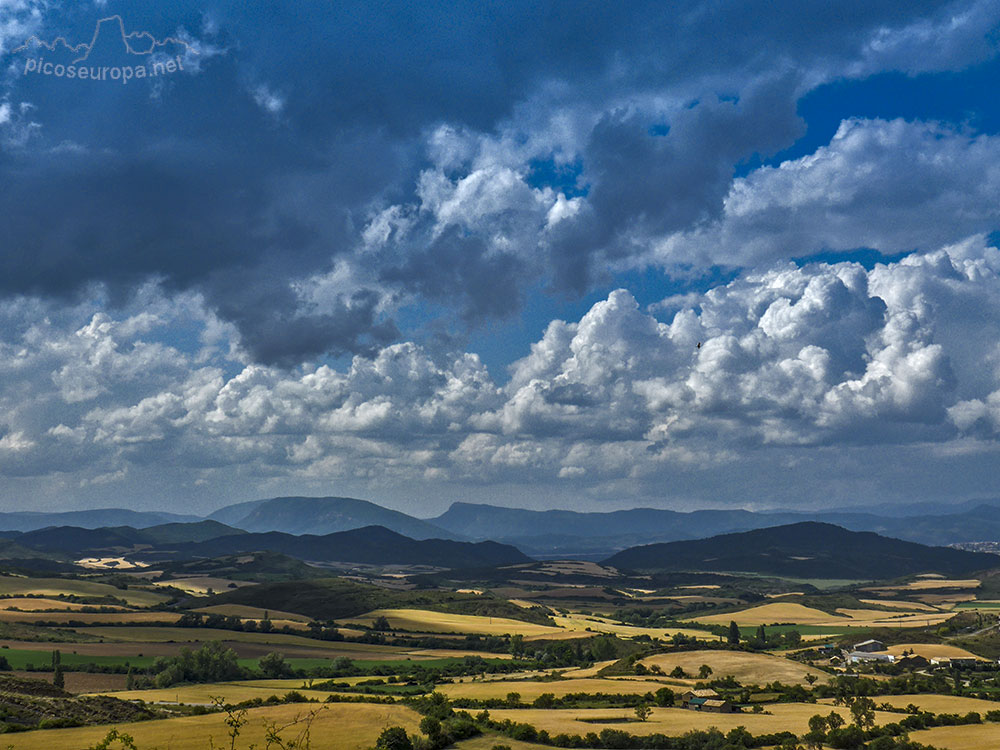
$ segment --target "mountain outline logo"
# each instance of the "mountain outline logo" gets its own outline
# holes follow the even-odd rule
[[[24,74],[34,74],[79,80],[112,80],[126,83],[131,80],[170,74],[184,70],[184,58],[188,53],[198,55],[199,51],[189,42],[173,36],[158,39],[148,31],[126,31],[124,19],[117,14],[97,20],[90,42],[73,45],[62,35],[48,43],[34,34],[12,52],[31,52],[25,63]],[[120,64],[127,61],[132,64]]]

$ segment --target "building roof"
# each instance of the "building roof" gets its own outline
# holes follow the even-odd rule
[[[720,699],[705,699],[703,703],[704,706],[721,707],[727,704],[727,701]]]
[[[854,649],[857,650],[864,646],[870,646],[874,645],[885,646],[882,642],[874,639],[870,639],[865,641],[858,643],[854,645]]]
[[[718,698],[719,696],[717,692],[713,689],[693,689],[683,694],[699,698]]]

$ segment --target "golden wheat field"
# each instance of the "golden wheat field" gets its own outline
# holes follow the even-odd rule
[[[269,610],[253,606],[234,604],[224,604],[197,608],[192,611],[204,614],[219,614],[225,616],[235,616],[245,619],[262,620],[266,614],[271,621],[282,620],[303,623],[308,623],[312,618],[299,614],[276,610]]]
[[[517,692],[523,702],[531,702],[542,694],[549,693],[559,697],[572,693],[598,693],[637,694],[654,693],[666,683],[649,680],[614,680],[594,678],[583,678],[557,681],[486,681],[466,682],[441,685],[436,689],[451,698],[487,699],[504,698],[511,692]]]
[[[667,674],[679,666],[691,677],[696,677],[702,664],[711,667],[713,679],[730,675],[743,684],[762,684],[778,681],[788,684],[807,684],[806,676],[813,675],[818,683],[828,682],[831,676],[822,671],[794,661],[777,656],[724,650],[714,651],[709,650],[661,654],[645,658],[640,662],[647,667],[658,666]]]
[[[531,623],[505,618],[446,613],[415,609],[379,609],[356,618],[343,621],[349,624],[371,625],[378,617],[385,617],[393,628],[417,632],[456,633],[468,633],[486,635],[520,634],[527,638],[551,637],[564,636],[565,632],[559,628]]]
[[[265,699],[273,695],[281,696],[290,691],[298,691],[310,698],[325,700],[333,691],[325,690],[321,691],[303,688],[303,680],[295,680],[292,685],[281,687],[264,687],[235,682],[185,685],[162,689],[138,690],[96,691],[92,694],[107,694],[123,700],[142,700],[148,703],[174,703],[194,705],[211,705],[215,698],[220,698],[229,703],[233,704],[257,698]]]
[[[774,624],[793,624],[838,627],[925,626],[940,623],[953,615],[947,612],[906,612],[901,610],[897,613],[863,609],[838,609],[835,615],[793,602],[774,602],[735,612],[710,615],[693,618],[694,621],[706,624],[728,624],[731,620],[742,626],[750,626]]]
[[[153,586],[164,587],[173,587],[197,596],[207,595],[210,591],[216,593],[224,592],[230,589],[243,586],[256,585],[248,582],[214,577],[197,577],[181,578],[154,582]]]
[[[640,635],[646,635],[653,638],[668,639],[678,633],[691,637],[703,639],[717,637],[709,632],[682,628],[645,628],[622,624],[610,619],[596,616],[571,614],[567,615],[552,616],[554,621],[559,627],[569,631],[587,633],[613,633],[622,637],[634,637]]]
[[[934,713],[958,713],[963,714],[973,711],[983,713],[993,710],[997,710],[1000,705],[996,702],[960,696],[926,694],[928,695],[899,695],[879,696],[874,699],[877,703],[886,703],[899,708],[904,708],[908,705],[913,704],[926,711],[930,711]],[[1000,726],[993,725],[999,739],[1000,737]]]
[[[973,658],[982,660],[982,658],[962,648],[946,644],[928,644],[904,643],[887,647],[887,652],[896,656],[901,656],[904,651],[908,651],[928,659],[941,657],[946,658]]]
[[[143,610],[106,613],[94,613],[75,611],[41,612],[21,612],[6,610],[0,610],[0,622],[17,622],[22,623],[49,622],[64,624],[72,622],[87,625],[120,624],[131,623],[173,623],[180,619],[181,614],[177,612],[167,612]]]
[[[837,707],[823,706],[821,710],[814,704],[771,704],[765,714],[742,713],[726,714],[706,713],[679,708],[654,708],[649,721],[623,723],[594,721],[601,719],[634,719],[634,712],[628,709],[569,709],[553,710],[531,709],[498,709],[490,711],[491,717],[497,720],[509,719],[518,722],[526,722],[551,733],[585,734],[592,731],[598,733],[605,728],[625,730],[633,734],[663,733],[670,735],[678,735],[691,730],[704,730],[714,726],[725,732],[738,726],[744,726],[754,734],[777,732],[787,730],[799,734],[808,731],[808,719],[819,711],[827,715],[832,709],[850,722],[849,710]],[[881,724],[897,720],[899,714],[876,711],[876,721]]]
[[[0,599],[0,611],[13,610],[20,610],[26,612],[34,612],[48,610],[77,611],[91,605],[80,604],[58,599],[35,597],[6,597]]]
[[[1000,746],[1000,728],[994,723],[987,723],[975,725],[940,727],[910,733],[910,740],[944,750],[994,750]]]
[[[306,716],[309,710],[319,710],[312,725],[312,750],[363,750],[372,746],[384,726],[399,725],[412,733],[418,730],[420,715],[402,706],[365,704],[331,704],[323,706],[312,704],[293,704],[249,710],[247,717],[249,721],[242,731],[238,746],[245,747],[255,742],[259,748],[263,745],[265,721],[271,721],[284,724]],[[138,750],[206,750],[212,741],[216,747],[229,747],[226,733],[225,714],[203,715],[120,725],[119,729],[133,736]],[[15,750],[81,750],[103,740],[110,726],[97,726],[66,729],[39,730],[4,736],[3,746]],[[294,729],[286,736],[294,736]]]
[[[30,594],[51,597],[62,595],[74,595],[88,597],[101,597],[108,596],[125,600],[132,606],[142,607],[155,605],[166,601],[170,598],[160,593],[132,588],[120,589],[110,585],[89,581],[52,578],[28,578],[2,575],[0,579],[0,595],[21,595]]]

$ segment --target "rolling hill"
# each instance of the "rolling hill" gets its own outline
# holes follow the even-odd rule
[[[815,522],[802,522],[794,524],[712,537],[706,539],[647,545],[622,551],[605,560],[603,564],[626,570],[647,571],[701,570],[708,571],[734,571],[805,578],[883,579],[928,572],[950,575],[961,575],[980,570],[1000,567],[1000,557],[941,547],[932,547],[882,536],[869,532],[853,532],[831,524]]]
[[[291,535],[280,532],[250,533],[220,537],[204,542],[175,546],[176,553],[192,557],[228,555],[264,551],[279,553],[301,560],[316,562],[335,562],[380,565],[423,565],[447,568],[486,567],[529,562],[530,558],[511,546],[489,541],[475,543],[436,539],[428,540],[414,540],[379,525],[324,535]]]

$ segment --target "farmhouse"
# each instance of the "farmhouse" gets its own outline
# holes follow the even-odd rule
[[[730,701],[723,699],[714,689],[695,689],[685,692],[682,696],[682,707],[691,710],[719,713],[732,713],[739,710]]]
[[[893,663],[896,657],[887,653],[876,653],[860,651],[851,651],[847,656],[847,662],[852,664],[880,662],[883,663]]]
[[[886,650],[886,645],[882,642],[874,639],[870,639],[854,645],[852,650],[855,652],[881,652]]]

